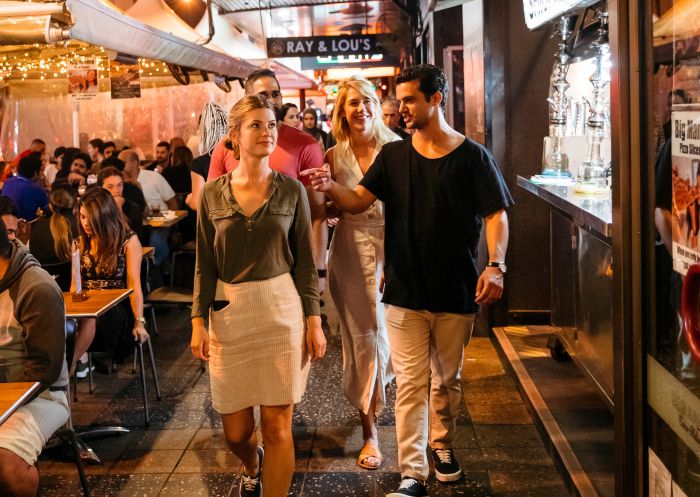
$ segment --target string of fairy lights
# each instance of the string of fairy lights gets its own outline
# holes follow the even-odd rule
[[[105,48],[84,46],[53,55],[44,55],[40,45],[34,45],[33,47],[22,50],[4,54],[0,51],[0,82],[12,80],[16,81],[57,79],[66,77],[70,65],[76,63],[82,64],[94,62],[104,77],[109,74],[110,59],[105,55]],[[147,77],[169,76],[169,71],[166,63],[147,59],[138,59],[141,76]]]

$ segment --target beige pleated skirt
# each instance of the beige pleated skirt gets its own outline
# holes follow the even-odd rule
[[[310,363],[304,347],[305,323],[301,300],[290,274],[286,273],[270,279],[233,284],[219,283],[229,304],[221,310],[210,312],[210,355],[209,366],[213,409],[222,414],[230,414],[252,406],[268,406],[293,404],[300,401],[305,391]]]

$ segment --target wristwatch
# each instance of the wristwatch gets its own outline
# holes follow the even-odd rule
[[[146,325],[146,321],[145,317],[142,316],[140,317],[135,318],[136,323],[137,322],[140,322],[141,324]]]
[[[507,271],[507,267],[505,263],[503,262],[492,261],[488,262],[487,267],[493,267],[498,268],[504,275]]]

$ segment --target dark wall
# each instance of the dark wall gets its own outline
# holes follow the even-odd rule
[[[551,38],[552,28],[547,28],[534,32],[527,31],[523,16],[522,3],[505,0],[489,0],[484,2],[484,14],[487,144],[496,157],[516,204],[509,212],[510,240],[507,257],[508,269],[505,298],[491,312],[491,325],[528,321],[528,317],[543,317],[515,311],[550,310],[550,261],[549,210],[545,203],[517,186],[516,179],[518,175],[528,177],[541,171],[543,139],[548,132],[548,106],[546,101],[556,45]]]
[[[462,35],[462,5],[435,12],[433,15],[433,30],[434,52],[435,65],[439,67],[444,67],[443,60],[443,49],[449,46],[461,46],[463,42]]]

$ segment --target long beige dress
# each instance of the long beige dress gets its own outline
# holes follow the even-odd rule
[[[378,287],[384,264],[384,208],[382,202],[376,201],[367,211],[356,215],[342,213],[333,233],[329,258],[329,288],[339,315],[343,355],[343,373],[342,388],[350,403],[367,415],[375,385],[379,385],[375,414],[381,411],[386,401],[385,387],[394,377],[390,362],[390,349],[385,322],[385,312]],[[334,157],[334,174],[336,182],[353,189],[363,176],[360,166],[352,154],[347,160],[335,152]],[[378,152],[378,147],[374,153],[374,158]]]

